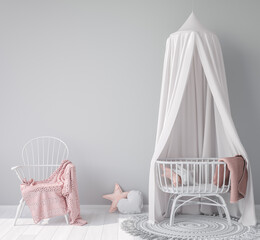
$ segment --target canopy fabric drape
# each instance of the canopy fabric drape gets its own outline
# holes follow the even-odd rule
[[[169,195],[159,190],[156,181],[155,163],[158,158],[191,157],[218,157],[233,156],[239,154],[243,155],[247,162],[248,174],[249,174],[246,197],[235,204],[228,204],[229,200],[229,196],[225,196],[226,201],[231,215],[239,218],[244,225],[255,225],[256,221],[253,188],[250,166],[246,151],[241,143],[231,116],[227,86],[225,71],[221,47],[217,36],[202,27],[193,13],[179,31],[170,35],[166,43],[159,114],[155,149],[150,168],[149,191],[149,221],[154,222],[162,220],[166,207]],[[183,208],[183,212],[197,214],[201,212],[206,213],[212,213],[213,209],[210,207],[191,207],[188,206]]]

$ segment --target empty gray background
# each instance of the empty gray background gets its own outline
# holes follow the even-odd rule
[[[139,189],[143,192],[147,203],[149,166],[153,151],[155,140],[165,42],[169,34],[177,30],[191,13],[191,0],[119,0],[65,1],[49,0],[15,1],[7,0],[0,2],[0,157],[1,164],[0,177],[0,204],[17,204],[20,197],[18,181],[9,168],[20,163],[22,146],[28,140],[36,136],[49,135],[60,137],[68,144],[70,151],[70,160],[74,162],[77,168],[81,204],[109,204],[101,196],[112,191],[115,183],[119,183],[125,190]],[[260,13],[260,0],[194,0],[194,12],[203,24],[218,35],[222,46],[228,81],[232,113],[238,132],[251,160],[252,164],[256,203],[260,203],[260,190],[258,185],[260,168],[259,154],[260,86],[260,35],[259,31]]]

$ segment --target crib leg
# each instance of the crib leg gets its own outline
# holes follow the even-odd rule
[[[171,211],[170,220],[170,226],[173,226],[175,218],[175,214],[176,204],[178,200],[178,199],[182,197],[182,195],[178,195],[178,196],[174,198]]]
[[[223,218],[223,215],[221,210],[222,210],[220,206],[217,207],[218,211],[219,217]]]
[[[175,197],[177,196],[172,194],[169,198],[166,211],[164,217],[169,218],[170,216],[171,206],[171,202],[175,199],[173,198],[177,198]]]
[[[217,206],[217,210],[218,210],[219,217],[223,218],[222,210],[221,206]],[[219,200],[218,196],[216,201],[219,203],[220,203]]]
[[[222,207],[226,215],[226,216],[229,226],[232,226],[232,224],[229,212],[226,205],[225,201],[222,196],[221,196],[217,194],[216,196],[218,197],[222,204]]]

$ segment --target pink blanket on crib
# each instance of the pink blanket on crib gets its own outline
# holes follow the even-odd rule
[[[230,189],[231,187],[230,196],[230,203],[234,203],[241,199],[245,197],[246,193],[248,176],[248,170],[247,172],[246,162],[242,156],[238,155],[234,157],[228,157],[221,159],[218,160],[224,162],[227,164],[227,169],[224,177],[224,169],[223,165],[220,166],[219,171],[219,186],[221,186],[224,184],[228,184],[229,177],[230,175]],[[218,173],[218,168],[216,168],[214,176],[214,184],[217,185]],[[224,178],[225,179],[225,183],[223,182]]]
[[[23,184],[20,185],[22,196],[29,208],[31,212],[34,222],[37,223],[43,219],[68,214],[70,224],[79,225],[83,225],[88,223],[80,217],[80,208],[77,183],[75,166],[68,160],[64,160],[61,164],[59,168],[47,179],[42,181],[35,181],[32,179],[28,181],[25,179]]]

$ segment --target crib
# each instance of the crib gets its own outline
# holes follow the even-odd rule
[[[169,217],[170,215],[170,225],[174,225],[175,216],[178,209],[184,205],[207,205],[216,206],[220,217],[223,217],[222,210],[223,209],[229,225],[231,225],[231,219],[224,199],[220,194],[227,193],[230,189],[230,173],[228,179],[225,178],[227,169],[226,163],[218,161],[218,158],[167,158],[165,159],[158,159],[156,162],[157,182],[161,191],[171,194],[170,195],[168,202],[167,210],[165,215]],[[222,170],[223,180],[220,173],[220,172]]]

